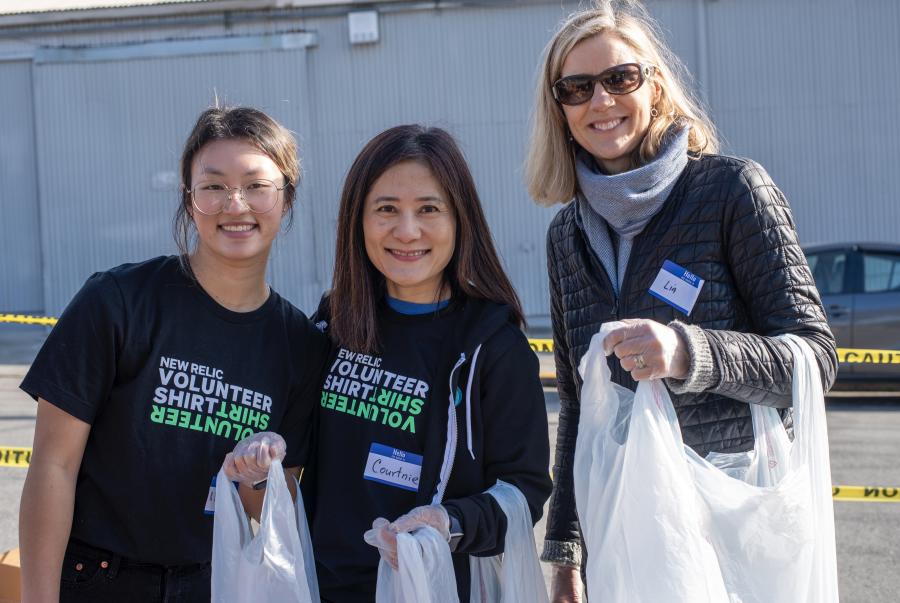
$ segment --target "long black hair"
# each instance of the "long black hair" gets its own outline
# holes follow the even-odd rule
[[[499,259],[471,173],[462,153],[452,136],[443,129],[411,125],[401,125],[389,129],[374,137],[356,157],[345,180],[339,208],[333,281],[329,299],[331,317],[329,331],[337,344],[350,349],[371,353],[377,351],[376,308],[385,290],[385,279],[368,258],[363,231],[363,213],[366,198],[376,180],[388,169],[401,162],[414,161],[428,167],[445,192],[457,220],[454,252],[444,272],[444,278],[453,296],[485,299],[509,306],[516,325],[524,326],[525,320],[519,299]]]

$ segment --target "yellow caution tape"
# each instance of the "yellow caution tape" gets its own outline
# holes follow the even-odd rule
[[[900,502],[900,488],[894,487],[849,486],[833,486],[833,498],[837,500],[845,500],[875,502]]]
[[[553,353],[553,339],[533,339],[529,338],[528,341],[533,351],[537,353]]]
[[[0,466],[13,467],[28,467],[31,459],[32,449],[21,447],[0,447]]]
[[[51,317],[42,317],[17,314],[0,314],[0,323],[9,323],[28,324],[45,325],[52,326],[56,324],[58,319]]]
[[[900,351],[896,350],[859,349],[843,348],[838,348],[837,351],[839,362],[846,363],[877,364],[900,364]],[[532,349],[537,353],[553,353],[553,339],[528,339],[529,343]]]
[[[900,487],[847,486],[833,486],[833,499],[838,500],[845,500],[875,502],[900,502]],[[7,467],[28,467],[31,459],[32,449],[24,447],[0,447],[0,466]]]
[[[839,348],[837,350],[839,362],[852,363],[875,364],[900,364],[900,351],[889,350],[857,349]]]

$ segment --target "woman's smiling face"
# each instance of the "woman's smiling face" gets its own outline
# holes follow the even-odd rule
[[[385,278],[388,295],[396,299],[417,303],[429,303],[445,297],[443,273],[453,256],[456,236],[456,218],[450,200],[428,167],[416,161],[405,161],[388,168],[374,183],[366,196],[363,212],[363,230],[366,250],[370,261]]]
[[[570,131],[576,142],[594,157],[600,167],[608,174],[616,174],[632,169],[630,155],[641,143],[651,123],[651,110],[659,95],[659,85],[651,78],[635,91],[622,95],[611,95],[599,83],[595,83],[594,94],[590,100],[579,105],[561,105]],[[561,77],[576,75],[596,75],[611,67],[628,63],[642,63],[637,53],[615,34],[602,33],[581,41],[570,51],[563,63]]]
[[[275,205],[266,213],[253,213],[237,192],[233,193],[220,213],[213,215],[205,215],[192,206],[191,214],[198,233],[198,254],[226,262],[266,262],[273,241],[279,231],[285,208],[283,191],[278,191]],[[198,151],[192,163],[191,182],[193,187],[210,186],[233,189],[250,186],[254,181],[269,180],[281,187],[284,183],[284,177],[272,159],[249,141],[242,139],[224,139],[209,142]]]

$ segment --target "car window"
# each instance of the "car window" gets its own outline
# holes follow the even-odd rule
[[[823,295],[832,294],[839,294],[844,292],[844,278],[847,253],[842,251],[833,251],[808,255],[808,262],[819,293]]]
[[[868,293],[892,291],[900,291],[900,255],[865,253],[863,257],[863,271],[864,275],[863,286],[863,291]]]

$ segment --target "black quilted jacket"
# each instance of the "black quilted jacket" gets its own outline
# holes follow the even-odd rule
[[[689,162],[662,208],[635,241],[618,301],[609,279],[587,241],[573,202],[560,210],[548,231],[548,257],[557,380],[561,402],[554,474],[554,490],[549,513],[544,560],[578,565],[581,555],[572,481],[572,466],[578,426],[581,380],[576,367],[601,323],[622,318],[646,318],[665,323],[675,320],[699,326],[708,341],[712,359],[712,375],[704,392],[672,395],[685,443],[704,456],[711,450],[727,452],[749,450],[754,445],[748,402],[784,408],[791,405],[792,354],[785,344],[771,337],[789,332],[804,338],[815,351],[826,391],[833,383],[837,366],[835,343],[796,232],[788,203],[762,167],[751,161],[710,154]],[[706,281],[689,317],[647,293],[666,259],[702,277]],[[610,360],[613,381],[634,390],[636,384],[613,356]]]

